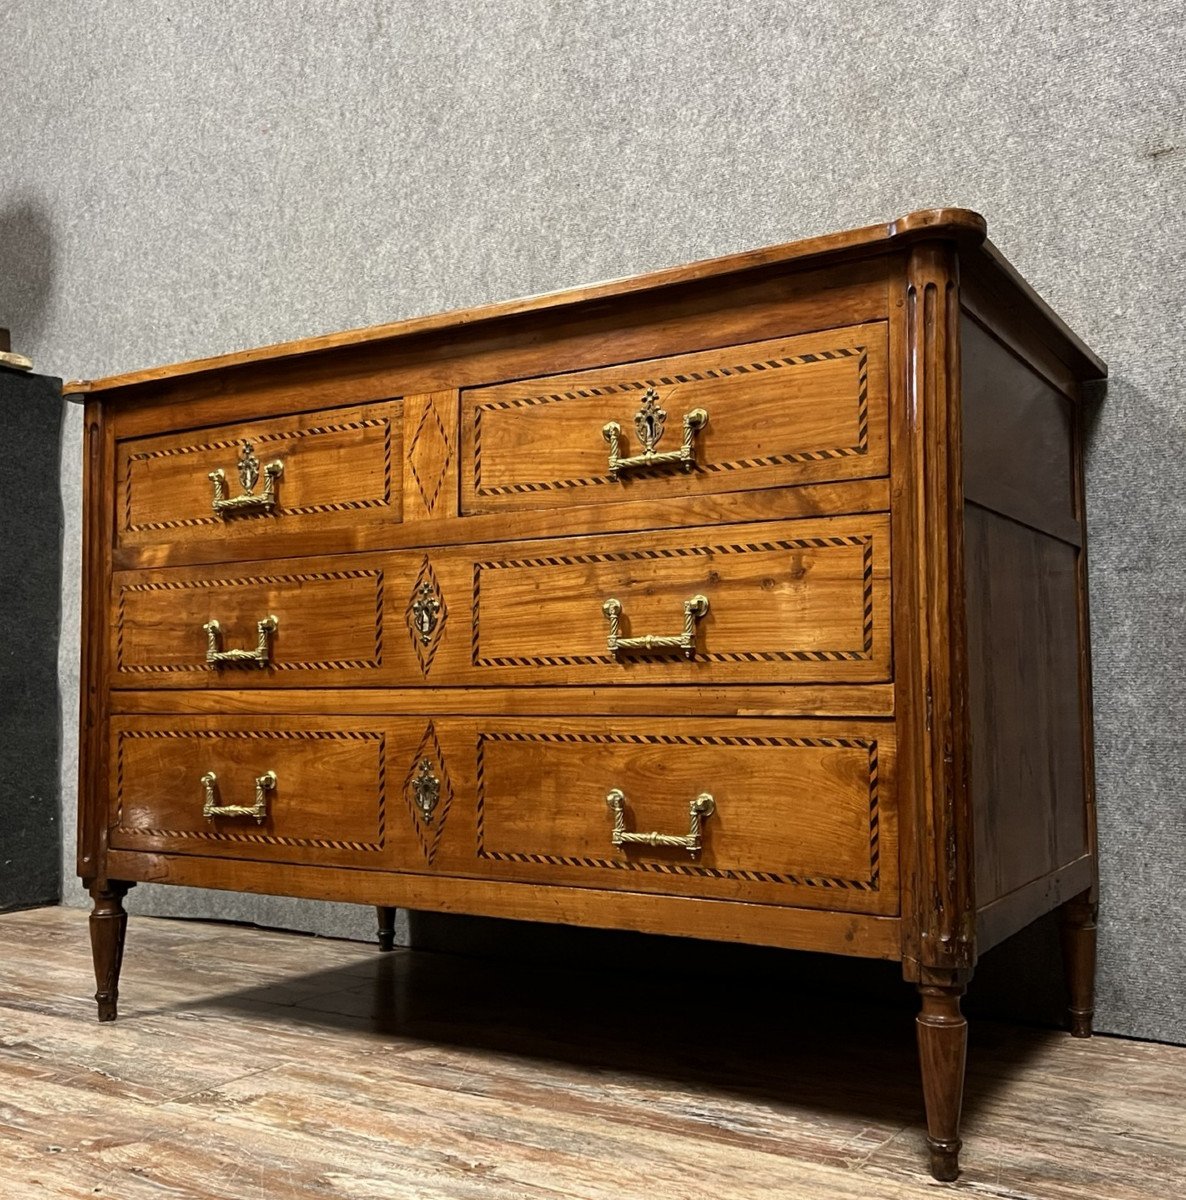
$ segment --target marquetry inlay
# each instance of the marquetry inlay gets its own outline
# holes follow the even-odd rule
[[[256,845],[378,853],[383,850],[386,836],[386,739],[384,734],[375,731],[279,730],[254,730],[246,731],[157,729],[153,730],[120,730],[117,736],[114,833],[124,838],[252,844]],[[371,744],[375,750],[376,826],[375,838],[370,841],[351,841],[328,838],[307,838],[281,835],[246,827],[210,829],[130,826],[123,824],[125,775],[124,748],[128,740],[198,740],[211,742],[250,741],[281,743],[306,742],[362,742]]]
[[[190,672],[196,669],[194,662],[132,663],[125,661],[125,633],[129,595],[160,592],[180,592],[200,590],[246,588],[264,592],[273,587],[292,587],[296,596],[301,585],[345,581],[371,580],[374,585],[374,628],[373,655],[366,658],[334,659],[294,659],[283,657],[269,661],[269,669],[276,671],[374,669],[381,667],[383,658],[383,622],[385,598],[384,572],[379,569],[359,569],[348,571],[239,576],[227,578],[205,578],[178,580],[161,580],[121,586],[117,605],[115,649],[116,669],[124,673],[155,673]]]
[[[280,488],[274,512],[296,516],[350,511],[391,506],[392,500],[393,467],[392,462],[392,422],[386,417],[375,417],[297,429],[253,434],[251,440],[260,459],[282,454],[293,441],[304,441],[344,434],[349,435],[372,429],[381,429],[383,441],[382,489],[379,495],[292,506],[284,504],[284,483]],[[238,455],[243,443],[243,438],[232,438],[135,452],[129,455],[123,481],[124,505],[124,531],[131,533],[223,524],[223,518],[208,510],[173,519],[135,522],[133,518],[135,468],[150,469],[152,461],[186,455],[222,451]]]
[[[859,548],[862,558],[862,618],[860,643],[855,646],[726,651],[712,648],[697,653],[698,660],[709,663],[826,662],[871,661],[874,651],[874,551],[872,534],[850,536],[817,537],[755,542],[738,542],[524,558],[492,559],[473,564],[471,651],[473,665],[483,667],[530,666],[588,666],[604,663],[604,655],[568,654],[496,656],[483,653],[481,646],[482,575],[489,572],[599,564],[608,564],[715,557],[762,553]],[[638,654],[636,661],[649,661],[652,656]]]
[[[477,855],[480,859],[521,864],[629,871],[791,885],[799,887],[875,891],[880,887],[880,844],[878,742],[870,738],[801,738],[766,736],[701,736],[523,732],[507,732],[479,732],[477,744]],[[620,857],[587,857],[517,852],[487,847],[485,833],[485,746],[500,742],[536,743],[542,745],[561,743],[586,745],[594,755],[597,747],[624,746],[784,748],[832,748],[865,751],[868,759],[868,824],[869,870],[866,878],[847,878],[716,868],[690,862]]]
[[[431,515],[436,508],[454,451],[448,425],[437,409],[437,397],[430,395],[424,403],[420,419],[409,443],[407,454],[411,474],[427,513]]]
[[[454,793],[442,750],[436,735],[433,723],[429,721],[409,766],[403,789],[405,803],[414,827],[418,844],[426,862],[431,865],[435,858],[445,823],[452,805]],[[416,790],[428,774],[436,781],[439,792],[430,820],[426,818],[417,800]],[[429,768],[422,768],[425,762]]]
[[[799,355],[781,355],[766,360],[744,361],[705,370],[632,379],[557,392],[548,392],[478,404],[474,410],[474,483],[476,496],[489,497],[569,489],[605,483],[612,477],[607,473],[543,480],[526,480],[500,485],[484,485],[482,481],[482,415],[486,413],[561,403],[570,400],[642,394],[652,389],[663,389],[663,404],[668,408],[680,405],[678,386],[692,382],[737,378],[762,372],[786,370],[827,361],[853,359],[857,370],[856,388],[852,396],[856,419],[856,438],[853,442],[788,453],[761,455],[699,464],[698,469],[711,474],[760,467],[812,462],[869,454],[869,365],[866,345],[837,347]]]
[[[405,611],[405,620],[414,650],[422,672],[426,678],[431,668],[432,662],[443,635],[448,615],[448,608],[439,582],[428,557],[424,556]]]

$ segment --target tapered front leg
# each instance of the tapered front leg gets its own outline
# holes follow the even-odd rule
[[[1092,1036],[1096,958],[1096,928],[1097,906],[1090,892],[1084,892],[1063,904],[1059,910],[1064,966],[1070,1000],[1069,1009],[1071,1036],[1086,1038]]]
[[[95,994],[100,1022],[115,1021],[117,1014],[118,988],[128,916],[121,902],[133,883],[109,880],[92,883],[89,888],[94,905],[90,918],[90,930],[93,960],[97,989]]]
[[[920,983],[921,1008],[916,1024],[928,1132],[931,1172],[936,1180],[954,1181],[959,1173],[958,1157],[960,1148],[959,1128],[962,1106],[967,1043],[967,1023],[960,1009],[960,999],[965,989],[962,984]]]
[[[393,907],[377,906],[376,910],[378,917],[378,928],[377,932],[380,951],[393,951],[395,944],[395,921],[396,909]]]

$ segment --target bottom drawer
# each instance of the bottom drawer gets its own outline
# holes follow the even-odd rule
[[[892,722],[768,720],[671,720],[635,721],[586,719],[578,722],[478,722],[475,792],[477,856],[488,874],[537,881],[892,914],[899,910]]]
[[[890,915],[899,912],[893,721],[831,719],[442,717],[124,716],[113,718],[108,843],[115,849],[385,870],[744,901]]]
[[[301,863],[372,866],[383,862],[387,838],[387,776],[389,759],[411,759],[424,724],[418,720],[167,717],[115,718],[112,731],[109,844],[114,848]]]

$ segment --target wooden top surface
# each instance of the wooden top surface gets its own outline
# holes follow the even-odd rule
[[[80,400],[93,393],[355,346],[394,341],[526,314],[548,312],[589,302],[629,296],[781,264],[809,264],[812,268],[935,235],[956,239],[975,252],[989,269],[1004,276],[1036,308],[1065,355],[1087,379],[1106,376],[1106,366],[1055,314],[986,238],[986,222],[980,214],[960,207],[918,210],[890,222],[701,261],[635,276],[555,291],[544,294],[281,343],[223,355],[150,368],[94,380],[69,381],[63,389],[66,396]]]

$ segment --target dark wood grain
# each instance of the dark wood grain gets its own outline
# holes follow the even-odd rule
[[[971,504],[966,510],[969,674],[969,699],[974,729],[972,767],[975,814],[977,902],[982,907],[1088,853],[1080,720],[1076,561],[1078,549]]]
[[[976,321],[965,316],[961,322],[963,433],[965,447],[964,494],[968,501],[1077,545],[1082,541],[1073,477],[1072,407],[1069,401],[993,337]]]
[[[1097,905],[1091,888],[1061,905],[1059,910],[1063,952],[1069,996],[1070,1028],[1073,1036],[1085,1038],[1092,1035],[1093,1027],[1097,932]]]
[[[325,866],[310,866],[109,849],[109,866],[141,881],[369,905],[392,904],[407,909],[484,915],[559,924],[662,934],[684,929],[697,938],[894,960],[898,957],[898,920],[894,917],[680,896],[408,873],[392,873]]]
[[[105,405],[88,400],[84,412],[84,433],[82,550],[80,702],[79,729],[79,794],[76,856],[78,873],[85,882],[100,877],[106,841],[105,790],[109,680],[106,657],[107,641],[103,634],[108,608],[108,587],[112,569],[114,434]]]
[[[378,925],[377,935],[380,951],[393,951],[395,947],[395,928],[396,908],[388,906],[376,906]]]
[[[93,906],[89,924],[96,986],[95,998],[100,1023],[114,1021],[117,1017],[119,985],[127,923],[127,915],[122,902],[133,883],[119,880],[96,881],[90,888]]]
[[[909,698],[899,710],[900,744],[909,762],[908,792],[916,807],[909,820],[913,910],[917,923],[917,964],[907,964],[908,977],[919,978],[919,968],[967,969],[975,960],[968,709],[967,705],[961,411],[958,299],[959,262],[953,245],[923,242],[913,249],[905,266],[904,427],[900,469],[904,474],[902,497],[897,503],[901,532],[894,539],[899,582],[896,641],[903,646]]]
[[[264,552],[270,558],[501,543],[510,537],[534,539],[556,537],[557,517],[552,508],[458,517],[448,520],[418,519],[396,523],[369,522],[299,533],[270,529],[264,542],[258,534],[241,532],[235,525],[217,529],[215,535],[176,543],[165,541],[146,546],[118,547],[111,554],[116,571],[253,560]],[[644,500],[605,497],[606,503],[575,506],[568,510],[563,526],[567,533],[638,532],[701,525],[724,526],[760,520],[881,513],[889,508],[890,489],[885,479],[813,484],[775,489],[725,491],[688,497]]]
[[[960,999],[965,989],[961,983],[919,983],[921,1005],[916,1024],[926,1113],[932,1176],[941,1181],[954,1181],[959,1175],[960,1127],[967,1048],[967,1022],[960,1010]]]

